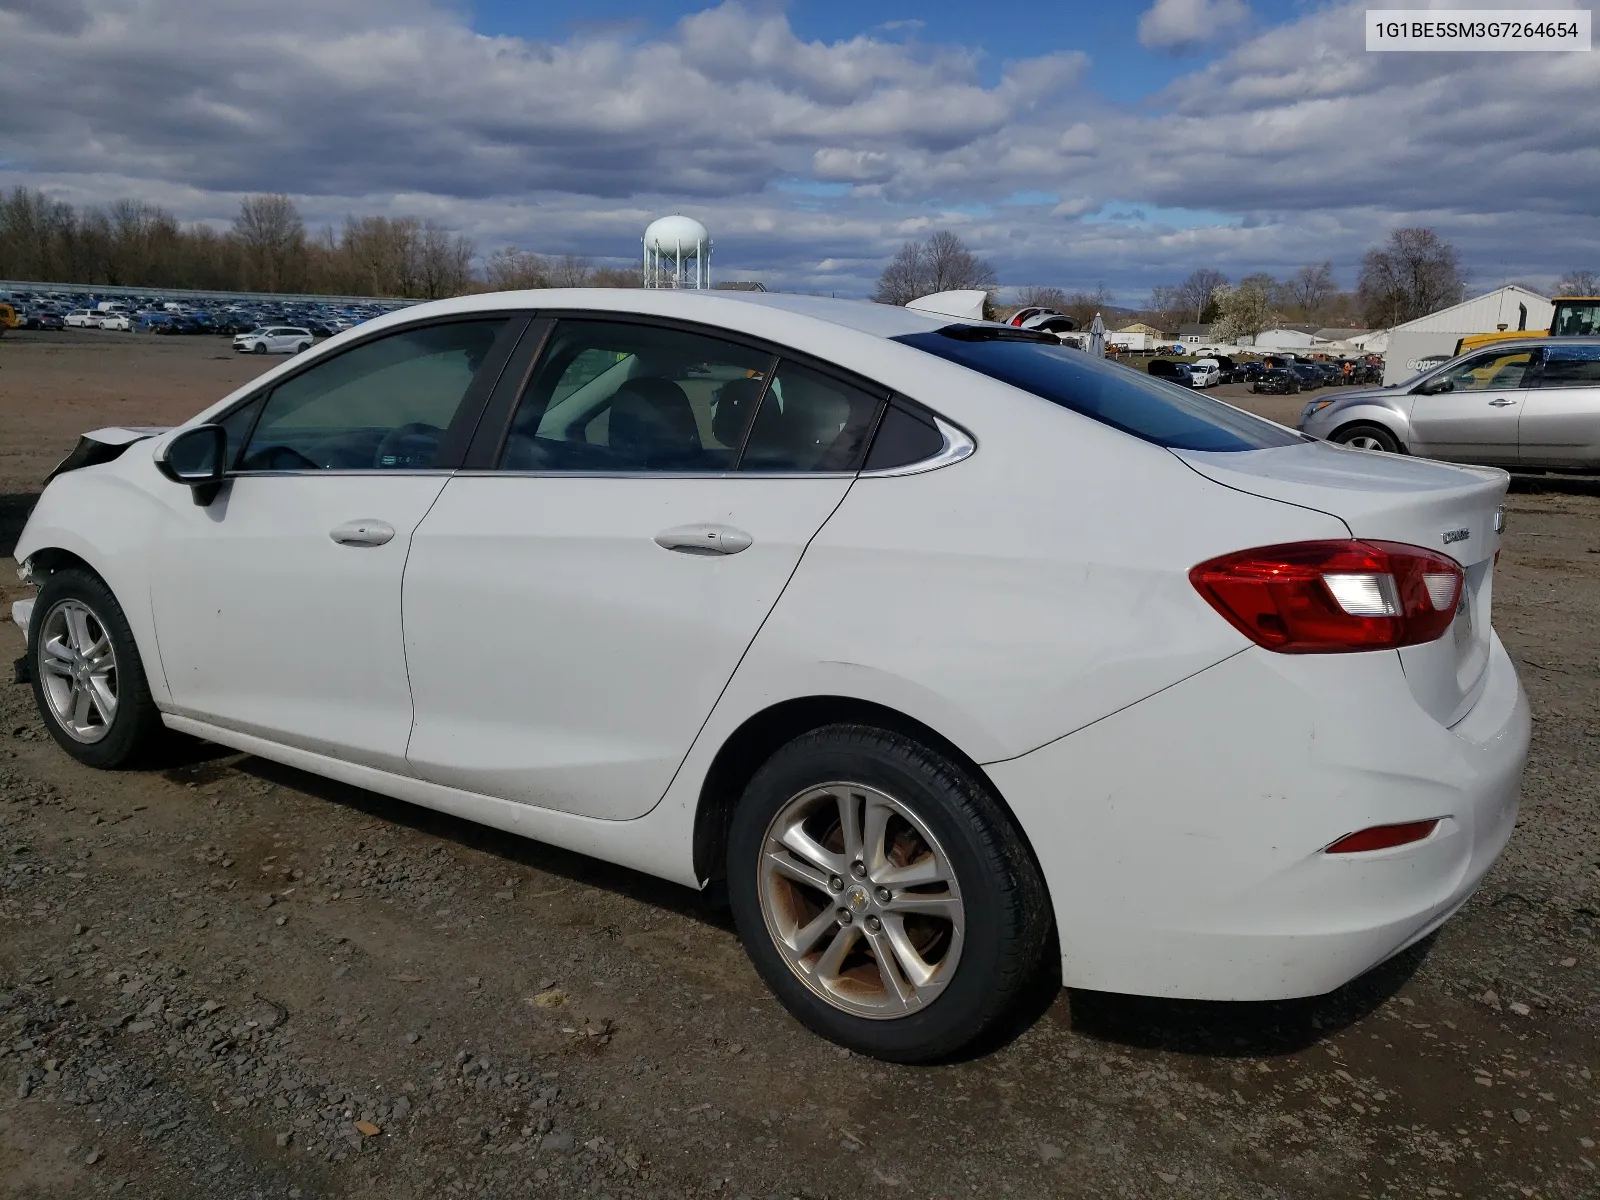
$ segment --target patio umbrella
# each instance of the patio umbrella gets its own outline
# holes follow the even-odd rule
[[[1089,328],[1089,337],[1086,348],[1087,353],[1096,357],[1104,357],[1105,351],[1105,326],[1100,314],[1096,313]]]

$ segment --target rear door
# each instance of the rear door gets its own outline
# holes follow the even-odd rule
[[[1544,360],[1532,387],[1526,394],[1519,426],[1519,462],[1525,467],[1600,470],[1600,344],[1589,343],[1564,345],[1554,339],[1544,351]]]
[[[1459,363],[1444,380],[1450,387],[1429,395],[1413,393],[1410,417],[1412,436],[1408,449],[1417,456],[1512,467],[1518,462],[1518,426],[1525,398],[1540,351],[1491,349]]]
[[[849,490],[883,397],[861,386],[777,358],[772,351],[689,330],[623,320],[573,319],[556,322],[522,396],[496,397],[474,450],[489,469],[462,472],[450,481],[415,535],[405,575],[404,617],[409,675],[416,712],[408,759],[415,774],[447,786],[592,817],[629,820],[656,805],[738,663],[795,570],[806,547]],[[492,427],[503,398],[509,418]]]

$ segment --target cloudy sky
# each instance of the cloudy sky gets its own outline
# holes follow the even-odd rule
[[[1129,302],[1201,265],[1238,275],[1332,258],[1341,284],[1352,285],[1361,252],[1398,225],[1429,224],[1453,241],[1485,289],[1512,278],[1545,285],[1571,267],[1600,268],[1600,54],[1367,54],[1360,5],[1292,0],[1140,0],[1130,4],[803,0],[698,5],[682,0],[273,0],[0,0],[0,186],[32,185],[79,204],[136,195],[191,219],[226,221],[247,192],[290,192],[312,225],[370,212],[431,216],[473,237],[484,253],[506,244],[631,262],[645,222],[667,211],[690,212],[712,229],[718,278],[759,278],[776,287],[864,295],[898,243],[948,226],[990,257],[1006,284],[1107,285]]]

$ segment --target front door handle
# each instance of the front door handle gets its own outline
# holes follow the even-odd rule
[[[374,519],[361,519],[343,523],[330,531],[329,536],[335,542],[342,545],[376,547],[391,541],[395,535],[394,527],[385,522]]]
[[[1499,407],[1505,407],[1516,403],[1515,399],[1505,398],[1498,398],[1488,402],[1490,406]]]
[[[750,534],[738,529],[718,524],[692,524],[667,529],[653,536],[655,543],[665,549],[689,554],[706,555],[733,555],[746,549],[754,542]]]

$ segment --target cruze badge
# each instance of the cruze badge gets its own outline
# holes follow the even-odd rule
[[[1466,528],[1455,529],[1447,530],[1443,533],[1443,544],[1448,545],[1470,539],[1470,529]]]

